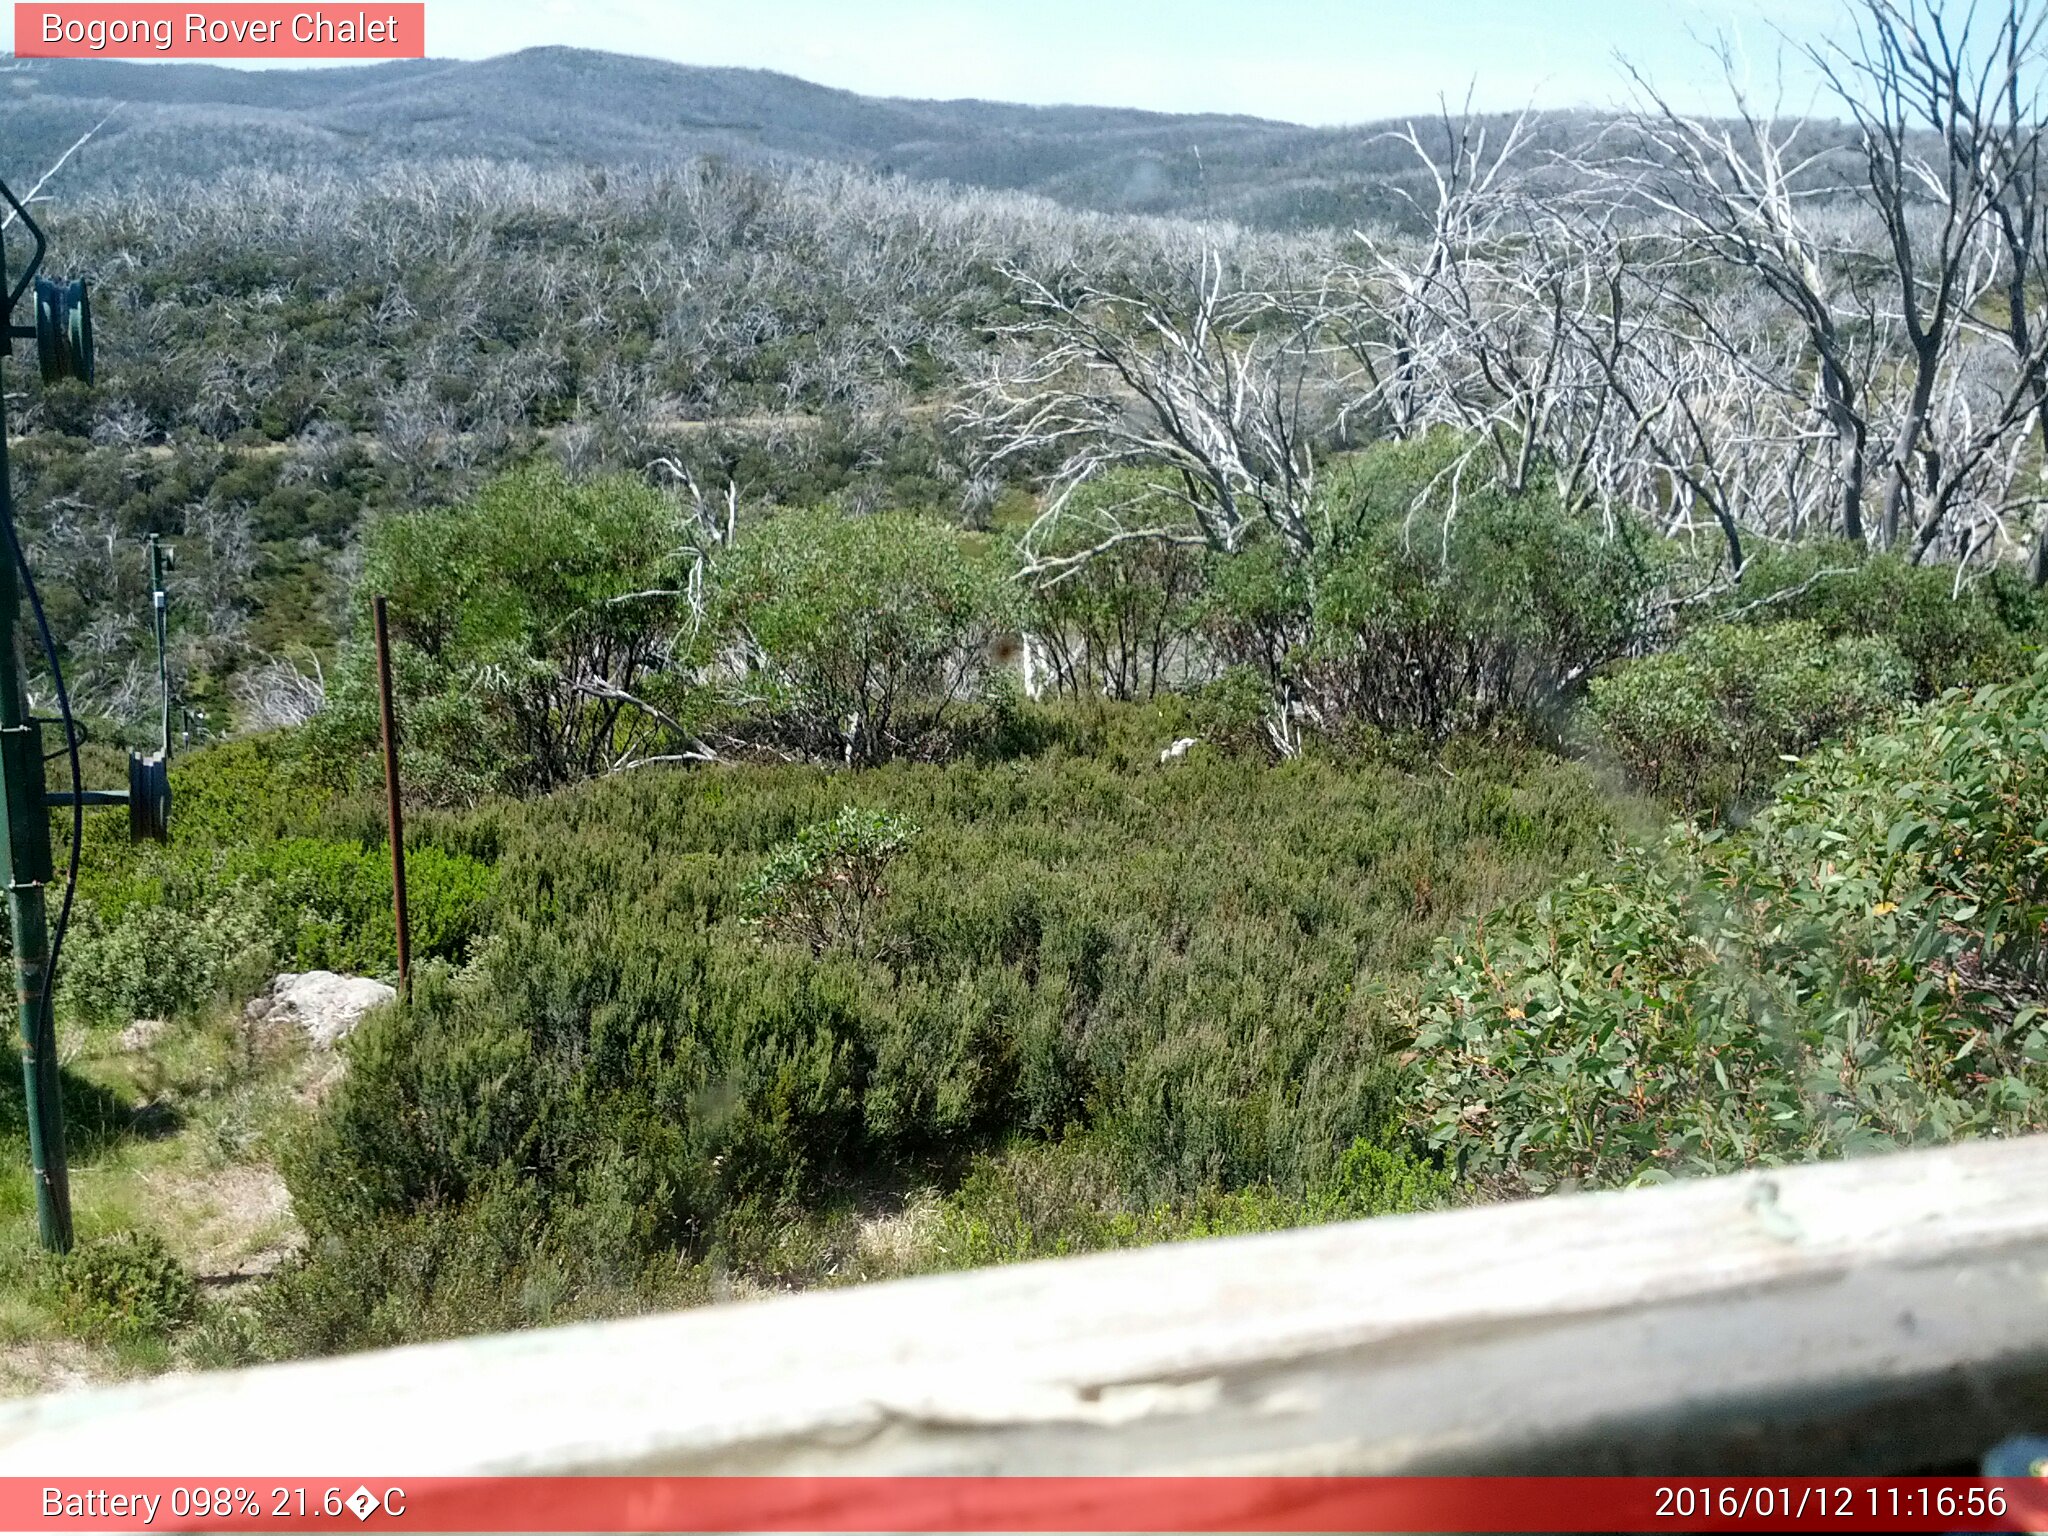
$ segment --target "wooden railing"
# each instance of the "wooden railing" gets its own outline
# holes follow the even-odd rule
[[[1194,1243],[705,1308],[688,1312],[50,1396],[0,1408],[0,1474],[323,1475],[342,1468],[421,1476],[495,1472],[966,1473],[1535,1471],[1832,1473],[1961,1469],[2007,1433],[2048,1429],[2048,1138],[2034,1137],[1671,1185]]]

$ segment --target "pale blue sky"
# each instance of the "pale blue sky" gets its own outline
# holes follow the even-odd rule
[[[1762,86],[1774,80],[1780,28],[1806,39],[1840,22],[1841,0],[1331,0],[427,0],[428,46],[432,55],[477,58],[540,44],[577,45],[696,63],[765,67],[872,94],[1125,105],[1165,110],[1238,112],[1311,123],[1341,123],[1430,110],[1439,92],[1461,99],[1469,83],[1485,107],[1607,105],[1625,94],[1615,54],[1625,54],[1687,107],[1720,101],[1716,70],[1695,39],[1722,33],[1738,39]],[[0,7],[0,35],[11,47],[12,7]],[[1794,84],[1789,105],[1804,105],[1806,86]]]

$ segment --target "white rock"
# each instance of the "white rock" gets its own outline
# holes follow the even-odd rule
[[[368,1011],[395,1000],[395,988],[370,978],[347,976],[328,971],[282,974],[273,979],[268,995],[271,1006],[262,1015],[266,1022],[297,1025],[314,1045],[329,1048],[352,1031]]]
[[[163,1019],[141,1018],[133,1020],[122,1032],[119,1038],[119,1048],[125,1052],[138,1052],[147,1050],[163,1037],[169,1028],[169,1021]]]

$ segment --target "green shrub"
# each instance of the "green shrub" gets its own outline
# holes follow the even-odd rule
[[[225,983],[252,977],[265,968],[272,956],[264,923],[246,891],[226,890],[215,904],[195,917],[173,905],[135,904],[110,920],[101,920],[88,908],[82,909],[63,950],[59,993],[66,1005],[86,1020],[104,1024],[121,1023],[138,1018],[170,1018],[190,1013],[211,1001]]]
[[[1738,844],[1735,871],[1744,884],[1811,919],[1805,931],[1786,930],[1779,967],[1798,967],[1797,945],[1834,924],[1872,925],[1858,937],[1871,956],[1896,955],[1902,970],[1870,969],[1861,982],[1898,1005],[1919,1009],[1934,1001],[1938,1018],[1953,1004],[1991,1029],[2048,981],[2048,762],[2048,659],[2019,682],[1951,692],[1920,708],[1894,731],[1875,734],[1804,766],[1783,788],[1772,815],[1753,837]],[[1967,1044],[1950,1068],[2015,1068],[1988,1037]]]
[[[715,567],[719,629],[745,668],[734,689],[792,744],[817,757],[866,764],[917,751],[957,707],[978,694],[998,638],[1015,630],[1019,612],[1015,586],[985,541],[927,517],[895,512],[860,517],[819,511],[784,513],[755,525]]]
[[[1424,1210],[1447,1203],[1452,1187],[1446,1172],[1408,1151],[1361,1138],[1345,1151],[1326,1180],[1304,1193],[1283,1191],[1267,1184],[1229,1190],[1211,1187],[1148,1206],[1132,1204],[1117,1174],[1114,1157],[1084,1136],[1051,1143],[1024,1143],[976,1160],[957,1190],[939,1205],[930,1242],[932,1267],[969,1267],[1194,1238],[1220,1236]]]
[[[191,1276],[152,1233],[124,1231],[80,1242],[70,1253],[52,1261],[52,1287],[59,1320],[72,1332],[94,1339],[125,1340],[164,1335],[190,1322],[198,1310],[198,1294]]]
[[[1541,723],[1595,666],[1630,650],[1641,630],[1644,606],[1660,575],[1656,543],[1630,520],[1567,512],[1541,489],[1512,494],[1478,476],[1452,473],[1458,440],[1439,433],[1418,441],[1368,450],[1329,478],[1322,492],[1336,536],[1315,593],[1315,631],[1303,667],[1311,691],[1338,711],[1385,731],[1415,731],[1432,740],[1505,716]]]
[[[271,1357],[329,1353],[571,1321],[707,1300],[706,1289],[693,1273],[670,1266],[646,1266],[624,1249],[620,1239],[631,1227],[607,1219],[624,1214],[611,1204],[595,1203],[572,1220],[547,1223],[531,1189],[499,1182],[458,1207],[432,1205],[408,1216],[382,1218],[346,1234],[321,1237],[259,1292],[254,1309],[257,1346]]]
[[[1744,622],[1766,626],[1800,619],[1815,624],[1827,639],[1865,635],[1890,639],[1909,666],[1914,697],[1930,699],[1950,687],[2015,680],[2025,675],[2048,630],[2048,605],[2016,569],[1998,567],[1958,594],[1952,566],[1916,566],[1893,554],[1870,555],[1842,543],[1813,543],[1784,548],[1767,547],[1750,558],[1739,586],[1719,603],[1720,614],[1741,613]]]
[[[171,843],[175,849],[209,850],[262,839],[287,837],[307,830],[327,808],[329,797],[306,777],[294,735],[276,732],[262,735],[236,737],[173,754],[170,771],[173,796]],[[131,848],[119,818],[105,817],[98,828],[114,864],[127,867]]]
[[[1739,835],[1683,835],[1661,852],[1629,851],[1619,866],[1503,914],[1444,947],[1428,981],[1416,1056],[1415,1124],[1483,1188],[1516,1193],[1571,1182],[1615,1183],[1978,1134],[2015,1134],[2048,1128],[2048,1040],[2042,936],[2048,916],[2048,788],[2040,748],[2048,736],[2048,668],[2022,683],[1951,694],[1856,744],[1816,754],[1792,774],[1767,813]]]
[[[1814,622],[1797,621],[1767,626],[1712,625],[1693,631],[1671,650],[1624,663],[1592,685],[1591,710],[1607,743],[1639,783],[1690,808],[1752,800],[1783,772],[1785,761],[1839,735],[1883,720],[1905,701],[1911,671],[1889,638],[1848,636],[1829,641]]]
[[[221,859],[221,877],[259,895],[266,924],[280,954],[297,968],[373,974],[389,971],[395,962],[395,929],[389,849],[321,838],[299,837],[232,850]],[[461,960],[479,934],[492,884],[491,870],[473,858],[419,843],[407,849],[408,912],[412,950],[418,957]]]
[[[1267,1209],[1274,1224],[1322,1190],[1348,1212],[1404,1203],[1400,1174],[1342,1162],[1356,1142],[1382,1136],[1393,1086],[1382,1048],[1399,976],[1449,920],[1545,882],[1603,841],[1604,806],[1587,775],[1549,760],[1492,755],[1420,781],[1389,766],[1265,765],[1206,753],[1161,770],[1151,734],[1132,765],[1066,756],[982,766],[894,764],[862,773],[862,797],[923,828],[916,853],[889,868],[887,901],[866,919],[864,949],[760,943],[747,915],[766,858],[843,805],[843,773],[795,766],[620,776],[502,816],[490,932],[460,975],[422,967],[409,1008],[372,1017],[346,1042],[349,1070],[285,1168],[296,1210],[315,1240],[300,1285],[339,1297],[431,1240],[408,1226],[492,1208],[533,1213],[522,1237],[460,1250],[487,1275],[437,1268],[422,1293],[500,1294],[524,1273],[490,1256],[520,1248],[566,1255],[582,1222],[605,1226],[613,1275],[753,1250],[733,1226],[792,1220],[992,1149],[1085,1135],[1122,1212],[1176,1211],[1177,1232]],[[400,1244],[374,1261],[360,1245]]]
[[[1646,604],[1660,577],[1659,551],[1634,523],[1568,512],[1540,490],[1511,495],[1479,474],[1456,475],[1461,440],[1443,432],[1410,442],[1383,444],[1337,462],[1326,472],[1314,512],[1322,542],[1305,563],[1267,539],[1210,563],[1203,612],[1209,641],[1220,660],[1267,678],[1270,692],[1327,733],[1362,728],[1440,742],[1458,731],[1512,720],[1548,730],[1562,701],[1572,697],[1595,666],[1628,652],[1641,635]]]
[[[797,939],[817,955],[840,943],[857,953],[864,949],[885,892],[884,879],[890,865],[908,848],[917,831],[910,823],[892,814],[844,806],[833,819],[811,825],[775,849],[742,891],[747,914],[769,934]]]
[[[385,516],[367,530],[350,645],[307,739],[309,760],[327,782],[345,786],[374,781],[379,722],[371,639],[370,595],[388,595],[403,751],[400,765],[408,792],[427,801],[462,802],[494,789],[533,792],[598,774],[636,753],[686,746],[695,690],[688,677],[692,535],[679,508],[642,482],[621,475],[580,484],[543,465],[503,476],[462,507]]]
[[[376,975],[391,971],[395,947],[389,856],[384,848],[317,837],[292,837],[207,848],[187,843],[141,853],[121,880],[94,880],[84,888],[73,933],[65,945],[59,997],[83,1018],[102,1023],[189,1013],[221,994],[253,991],[278,967]],[[466,855],[419,843],[408,850],[408,904],[415,955],[461,961],[480,934],[493,883],[490,867]]]
[[[1301,656],[1312,635],[1311,594],[1314,588],[1308,573],[1274,539],[1255,539],[1230,556],[1211,556],[1206,565],[1202,597],[1197,607],[1204,642],[1223,669],[1221,677],[1204,692],[1221,688],[1241,728],[1255,724],[1262,739],[1269,740],[1282,721],[1278,711],[1298,702],[1297,674]]]
[[[1430,1209],[1450,1202],[1453,1184],[1445,1168],[1418,1157],[1404,1145],[1387,1146],[1362,1138],[1347,1150],[1326,1182],[1312,1192],[1307,1204],[1307,1220],[1320,1221],[1356,1219]]]
[[[1204,568],[1201,551],[1182,543],[1140,540],[1123,542],[1074,566],[1055,566],[1036,582],[1030,598],[1029,621],[1036,643],[1044,647],[1049,690],[1074,698],[1151,699],[1200,675],[1202,659],[1195,654]],[[1062,510],[1057,538],[1037,549],[1039,557],[1053,561],[1091,548],[1117,527],[1173,524],[1177,516],[1144,472],[1118,469],[1077,489]]]
[[[174,812],[169,846],[133,847],[117,829],[87,821],[79,897],[59,976],[59,1001],[84,1020],[102,1023],[189,1013],[221,995],[246,996],[280,967],[378,974],[391,971],[395,946],[389,854],[382,841],[381,806],[351,806],[307,785],[288,742],[273,737],[238,740],[181,755],[173,765]],[[483,930],[494,878],[485,859],[430,841],[444,829],[489,856],[488,817],[455,827],[427,818],[417,821],[408,852],[408,890],[413,950],[418,958],[463,961]]]

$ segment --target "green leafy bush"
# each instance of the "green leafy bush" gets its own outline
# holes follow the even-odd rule
[[[89,908],[83,908],[63,950],[60,994],[66,1005],[87,1020],[104,1024],[185,1015],[210,1002],[230,978],[254,978],[272,957],[266,927],[246,890],[230,889],[195,917],[176,905],[133,904],[108,921],[101,919]]]
[[[123,1231],[79,1243],[70,1253],[52,1261],[52,1289],[59,1318],[70,1331],[95,1339],[124,1340],[164,1335],[191,1321],[198,1310],[198,1292],[191,1276],[154,1234],[138,1231]]]
[[[1326,1179],[1305,1192],[1286,1193],[1266,1183],[1238,1189],[1205,1188],[1145,1207],[1132,1207],[1121,1188],[1113,1156],[1083,1135],[1056,1142],[1022,1144],[976,1159],[957,1189],[933,1213],[930,1256],[938,1267],[969,1267],[1186,1239],[1252,1232],[1429,1209],[1449,1202],[1452,1186],[1444,1171],[1409,1151],[1361,1138],[1343,1153]]]
[[[1829,641],[1816,623],[1797,621],[1767,626],[1709,625],[1689,633],[1674,649],[1627,662],[1592,683],[1591,711],[1607,743],[1639,783],[1690,808],[1753,800],[1780,775],[1786,760],[1849,731],[1883,720],[1906,700],[1911,670],[1891,641],[1885,637],[1845,636]]]
[[[1480,477],[1457,477],[1451,466],[1461,444],[1443,433],[1367,451],[1330,478],[1323,491],[1334,532],[1327,569],[1318,575],[1312,640],[1303,661],[1309,688],[1326,706],[1382,730],[1419,732],[1432,740],[1507,715],[1540,724],[1595,666],[1627,651],[1640,632],[1644,605],[1659,577],[1658,551],[1631,521],[1569,512],[1541,489],[1512,494]]]
[[[2030,1016],[2028,1000],[2048,978],[2048,760],[2048,660],[2016,683],[1953,691],[1922,707],[1897,730],[1875,735],[1806,766],[1784,786],[1773,814],[1753,838],[1737,845],[1742,883],[1812,920],[1805,931],[1784,934],[1785,965],[1797,965],[1791,950],[1815,930],[1862,915],[1870,926],[1860,939],[1871,956],[1897,955],[1902,970],[1870,969],[1863,984],[1914,1010],[1933,1002],[1939,1018],[1953,1005],[1990,1028],[2000,1019]],[[2000,1055],[1989,1036],[1970,1045],[1951,1065],[2012,1071],[2017,1058]]]
[[[388,595],[403,749],[401,765],[408,792],[428,801],[461,802],[491,790],[536,791],[598,774],[638,753],[686,745],[695,692],[687,671],[693,539],[679,508],[642,482],[621,475],[577,484],[552,467],[535,467],[496,479],[465,506],[384,516],[367,532],[350,645],[308,739],[309,757],[329,782],[345,786],[374,780],[379,722],[370,629],[370,595]]]
[[[1430,976],[1416,1048],[1415,1123],[1484,1189],[1517,1193],[1572,1182],[1614,1183],[1977,1134],[2014,1134],[2048,1128],[2048,1014],[2043,1014],[2043,935],[2048,909],[2048,791],[2048,668],[2023,683],[1948,694],[1884,732],[1815,755],[1790,776],[1768,813],[1738,835],[1683,834],[1662,851],[1627,851],[1620,866],[1502,914],[1444,948]]]
[[[1419,1156],[1406,1144],[1385,1145],[1362,1137],[1347,1150],[1325,1182],[1313,1191],[1307,1204],[1307,1219],[1314,1221],[1350,1220],[1429,1209],[1449,1203],[1454,1186],[1446,1168]]]
[[[1086,1134],[1124,1213],[1195,1212],[1227,1196],[1289,1209],[1350,1177],[1352,1211],[1406,1198],[1371,1168],[1338,1169],[1355,1142],[1380,1138],[1392,1103],[1382,1044],[1400,965],[1415,963],[1445,922],[1551,879],[1603,839],[1604,804],[1589,778],[1570,766],[1495,752],[1421,782],[1391,767],[1260,763],[1204,754],[1159,771],[1151,745],[1142,771],[1086,757],[940,767],[897,763],[863,773],[862,794],[923,828],[917,852],[889,868],[887,901],[868,919],[866,951],[759,942],[747,912],[766,857],[842,805],[842,774],[796,766],[626,776],[567,792],[503,820],[490,932],[459,976],[421,968],[409,1009],[371,1018],[348,1041],[349,1070],[285,1172],[313,1241],[303,1286],[331,1309],[426,1245],[457,1267],[522,1250],[570,1256],[586,1221],[604,1225],[609,1276],[744,1250],[733,1224],[802,1216],[984,1151]],[[485,1276],[436,1268],[413,1309],[446,1318],[433,1294],[498,1294],[526,1270],[498,1267]],[[443,1249],[421,1224],[483,1222],[487,1204],[498,1237]],[[375,1297],[365,1292],[351,1324],[370,1327]],[[614,1283],[578,1270],[571,1289]]]
[[[255,894],[280,956],[296,967],[378,975],[393,968],[395,944],[390,858],[387,847],[300,836],[232,851],[220,861],[221,877]],[[422,958],[462,959],[479,934],[492,884],[490,868],[475,859],[427,844],[407,848],[408,915],[413,952]]]
[[[1255,539],[1229,557],[1211,557],[1206,566],[1203,593],[1198,608],[1203,640],[1224,670],[1205,692],[1222,694],[1239,729],[1256,724],[1265,740],[1281,725],[1280,711],[1298,703],[1298,674],[1302,653],[1312,636],[1311,578],[1274,539]]]
[[[282,967],[385,975],[395,963],[389,852],[382,839],[381,806],[348,807],[306,784],[294,754],[275,737],[239,740],[183,754],[173,765],[174,812],[169,846],[131,847],[117,828],[88,821],[75,923],[63,949],[59,1003],[89,1022],[108,1023],[193,1012],[219,996],[246,996]],[[462,962],[483,932],[494,879],[486,860],[433,841],[438,825],[428,816],[416,821],[408,850],[408,893],[414,954]],[[488,856],[487,820],[460,829],[461,840]]]
[[[819,511],[783,513],[753,527],[715,568],[719,628],[743,669],[734,689],[792,744],[817,757],[867,764],[918,751],[958,706],[978,694],[999,638],[1014,631],[1020,611],[1014,584],[986,541],[928,517],[894,512],[862,517]]]
[[[888,812],[845,806],[830,820],[811,825],[775,849],[742,891],[747,914],[769,934],[796,939],[817,955],[840,943],[857,953],[864,951],[885,892],[884,879],[889,867],[909,846],[917,831],[909,822]]]
[[[1888,639],[1906,660],[1915,698],[1930,699],[1948,688],[2023,678],[2048,632],[2048,604],[2013,568],[1997,567],[1957,593],[1953,567],[1911,564],[1898,554],[1869,554],[1846,544],[1819,542],[1783,548],[1767,547],[1750,558],[1738,587],[1719,602],[1720,614],[1740,614],[1743,622],[1766,626],[1800,619],[1818,626],[1824,637],[1867,636]]]
[[[1200,675],[1202,658],[1196,654],[1204,571],[1202,551],[1183,543],[1145,540],[1122,542],[1073,566],[1055,563],[1093,547],[1111,526],[1171,525],[1177,517],[1143,472],[1117,469],[1077,489],[1063,510],[1057,536],[1036,551],[1051,566],[1037,581],[1030,596],[1029,621],[1036,643],[1044,647],[1048,688],[1072,698],[1152,699]]]
[[[1661,577],[1658,550],[1635,524],[1565,511],[1540,490],[1511,494],[1481,476],[1456,473],[1462,442],[1449,433],[1382,445],[1338,461],[1326,473],[1315,511],[1322,539],[1313,558],[1298,560],[1269,539],[1211,561],[1203,610],[1210,643],[1221,660],[1265,676],[1273,693],[1327,733],[1362,728],[1441,741],[1458,731],[1510,720],[1549,730],[1560,704],[1574,695],[1595,666],[1628,652],[1641,635],[1646,603]]]
[[[599,1202],[549,1221],[532,1188],[501,1181],[479,1191],[459,1209],[435,1204],[410,1215],[382,1218],[347,1235],[318,1238],[306,1259],[283,1270],[258,1295],[253,1309],[257,1347],[274,1358],[389,1346],[478,1332],[495,1332],[705,1301],[709,1290],[699,1276],[674,1264],[650,1264],[631,1247],[629,1214],[615,1203]]]

